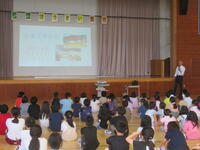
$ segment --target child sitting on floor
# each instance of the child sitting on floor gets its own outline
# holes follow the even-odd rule
[[[76,125],[74,121],[73,123],[73,115],[72,111],[67,111],[65,114],[66,121],[63,121],[61,125],[62,137],[63,140],[66,141],[72,141],[76,139],[77,137],[76,129]]]
[[[75,102],[72,104],[73,114],[73,116],[78,118],[79,116],[80,111],[81,113],[81,107],[80,98],[79,97],[75,97],[73,101]]]
[[[138,110],[138,112],[140,116],[140,118],[143,118],[144,117],[146,112],[148,109],[148,103],[145,99],[141,99],[140,102],[140,106]]]
[[[5,139],[7,143],[11,144],[18,145],[20,144],[20,140],[17,140],[17,137],[20,133],[21,135],[21,132],[23,129],[25,125],[25,123],[24,119],[20,118],[19,119],[20,113],[20,111],[18,107],[13,107],[11,110],[11,111],[13,118],[9,118],[6,120],[6,124],[7,130],[6,137]]]
[[[122,120],[121,120],[117,122],[116,127],[116,135],[110,137],[106,139],[106,143],[110,146],[107,147],[110,147],[106,149],[108,150],[129,150],[129,144],[126,140],[126,137],[124,136],[127,131],[128,126],[127,123]]]
[[[90,100],[89,99],[85,99],[84,101],[84,105],[81,109],[81,114],[80,112],[81,116],[81,121],[85,122],[87,117],[90,116],[92,116],[92,109],[90,105]]]
[[[61,124],[64,118],[63,117],[62,113],[59,112],[59,106],[57,105],[52,105],[52,112],[49,117],[49,127],[52,131],[57,132],[59,132],[61,129]]]
[[[9,118],[11,118],[11,114],[6,112],[8,112],[8,106],[6,104],[2,104],[4,105],[1,105],[0,110],[0,135],[5,135],[6,133],[7,128],[6,125],[6,120]]]
[[[143,128],[142,131],[136,132],[135,132],[126,138],[126,140],[129,144],[133,144],[133,146],[134,150],[155,150],[155,145],[152,140],[154,137],[154,130],[150,127],[146,127],[148,128]],[[140,135],[142,140],[140,141],[134,140]]]
[[[167,128],[167,132],[165,136],[165,140],[164,143],[167,143],[167,150],[189,150],[189,146],[188,148],[185,138],[183,134],[179,129],[179,127],[177,123],[175,122],[169,122]]]
[[[25,129],[21,131],[21,135],[20,133],[17,137],[18,140],[22,140],[21,141],[20,145],[15,149],[17,150],[26,150],[25,143],[26,141],[31,139],[30,132],[30,128],[34,126],[35,124],[35,119],[31,117],[28,117],[25,121]]]
[[[15,102],[15,106],[19,108],[20,108],[21,102],[22,104],[22,97],[24,96],[24,92],[22,91],[21,90],[18,94],[18,95]]]
[[[20,106],[20,113],[21,117],[26,118],[29,116],[28,111],[28,107],[29,109],[30,103],[28,102],[28,98],[29,97],[25,96],[22,98],[22,102]]]
[[[92,116],[88,116],[86,119],[86,127],[81,128],[81,146],[83,149],[84,150],[96,150],[99,145],[99,142],[97,138],[97,129],[94,125],[93,127],[94,120]]]
[[[30,100],[31,104],[28,109],[29,116],[35,118],[33,119],[37,120],[39,119],[40,109],[40,105],[37,104],[38,99],[37,98],[35,95],[33,98],[32,96]]]
[[[187,115],[189,111],[187,107],[188,106],[182,106],[180,112],[179,111],[179,115],[177,119],[177,120],[179,123],[180,128],[182,131],[187,118]]]

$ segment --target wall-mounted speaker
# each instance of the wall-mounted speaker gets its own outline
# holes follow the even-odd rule
[[[187,15],[188,9],[188,0],[180,0],[180,15]]]

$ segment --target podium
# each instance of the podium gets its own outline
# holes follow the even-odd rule
[[[165,58],[167,59],[163,59],[159,60],[160,59],[155,60],[151,60],[151,76],[164,77],[169,77],[170,75],[170,58]]]
[[[98,95],[96,96],[101,97],[102,90],[103,91],[109,91],[104,87],[107,87],[111,85],[109,84],[105,81],[98,81],[94,84],[98,87],[96,88],[97,94]]]

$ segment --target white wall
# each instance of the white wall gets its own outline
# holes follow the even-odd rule
[[[160,59],[163,59],[167,58],[171,56],[170,54],[171,44],[171,21],[169,20],[160,20]],[[170,8],[170,0],[160,0],[160,17],[163,18],[171,18],[170,13],[171,9]]]

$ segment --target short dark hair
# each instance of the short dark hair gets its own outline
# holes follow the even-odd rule
[[[4,114],[8,112],[8,105],[4,104],[2,104],[1,107],[0,111],[3,115]]]
[[[170,122],[169,122],[167,126],[167,130],[168,132],[171,131],[175,130],[179,130],[179,125],[174,121]]]
[[[106,91],[102,91],[102,94],[101,92],[102,97],[106,97],[107,93]]]
[[[130,97],[134,97],[133,98],[137,97],[135,92],[132,92]]]
[[[22,98],[22,103],[27,103],[28,102],[28,98],[29,97],[25,96],[23,97]]]
[[[24,96],[24,92],[23,91],[19,91],[18,94],[17,98],[18,97],[23,97]]]
[[[126,109],[124,107],[120,106],[121,107],[117,107],[116,112],[117,110],[117,113],[121,116],[125,115],[126,111]]]
[[[75,104],[79,103],[80,101],[80,97],[75,97],[73,100]]]
[[[27,119],[26,117],[25,124],[25,125],[29,128],[34,126],[35,124],[35,119],[32,117],[28,117]]]
[[[149,105],[149,109],[154,109],[156,107],[156,103],[154,102],[150,102]]]
[[[71,97],[71,93],[67,92],[65,94],[65,98],[67,98]]]
[[[36,104],[38,100],[36,96],[34,96],[30,98],[31,105],[32,104]]]
[[[86,125],[88,126],[92,126],[94,122],[94,120],[92,116],[88,116],[86,119]]]
[[[187,115],[189,111],[187,107],[188,106],[182,106],[180,110],[179,115],[185,115],[183,114]]]
[[[141,120],[141,125],[140,126],[144,128],[145,127],[151,127],[152,126],[151,117],[147,115],[145,115]]]
[[[116,127],[115,125],[117,132],[124,133],[127,131],[128,127],[127,123],[125,121],[121,120],[120,119],[117,123],[116,121]]]
[[[59,149],[62,143],[62,138],[60,134],[58,133],[54,133],[56,132],[53,133],[49,136],[48,141],[49,146],[53,149]]]
[[[85,99],[84,101],[84,105],[87,107],[90,106],[90,100],[89,99]]]
[[[88,95],[84,92],[82,93],[81,94],[81,98],[86,98],[87,96]]]
[[[159,104],[160,109],[165,109],[166,105],[164,102],[160,102],[160,106]]]
[[[51,106],[52,112],[55,113],[59,111],[60,107],[59,105],[55,104]]]
[[[56,90],[53,94],[54,99],[55,98],[58,98],[59,96],[59,94]]]

